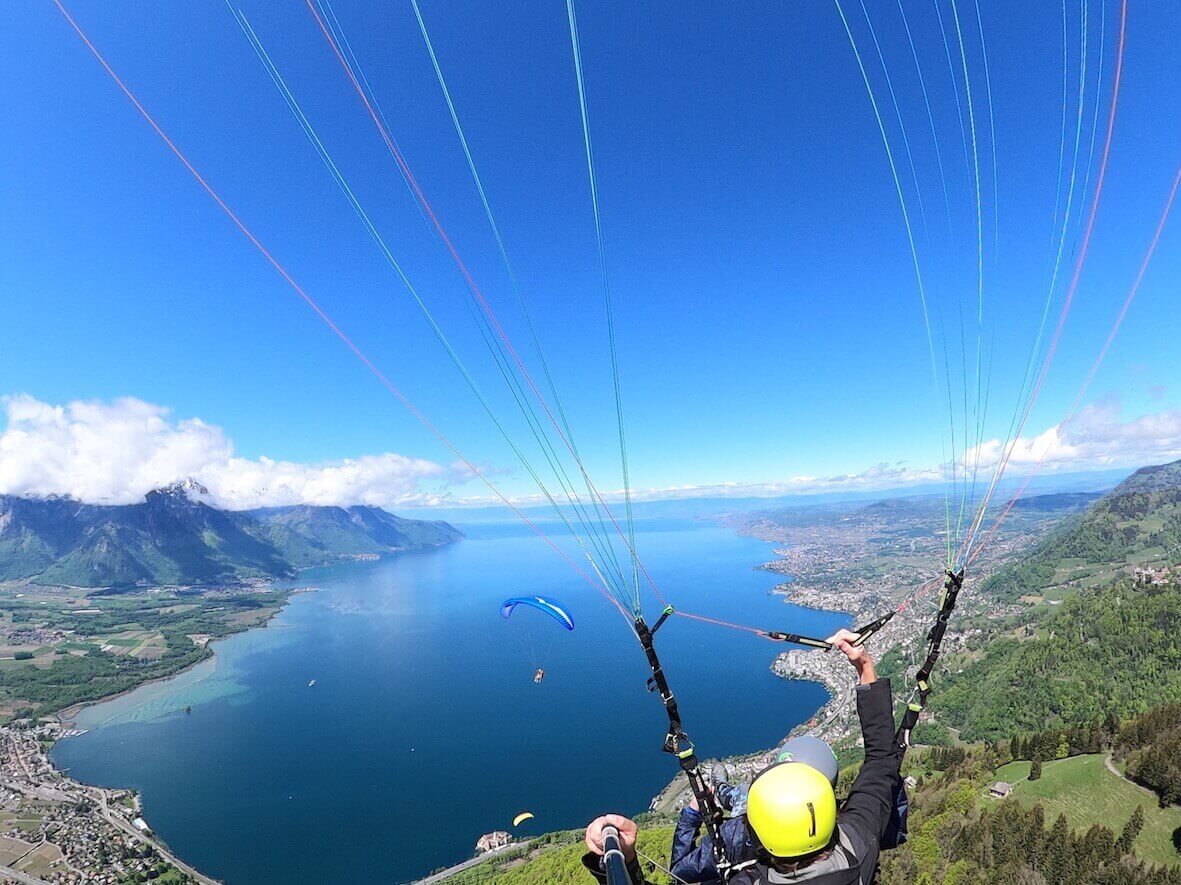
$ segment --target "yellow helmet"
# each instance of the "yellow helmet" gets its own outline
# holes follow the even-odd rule
[[[783,762],[766,769],[755,779],[750,787],[746,814],[750,825],[763,847],[774,857],[791,858],[813,853],[828,845],[836,825],[837,811],[835,795],[832,786],[823,774],[810,766],[801,763]]]

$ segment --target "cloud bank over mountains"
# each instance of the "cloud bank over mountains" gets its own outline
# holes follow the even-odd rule
[[[29,496],[66,495],[91,503],[124,504],[139,502],[149,490],[192,478],[209,489],[210,504],[227,509],[303,504],[330,505],[424,506],[435,502],[439,495],[426,489],[454,479],[452,469],[430,461],[389,453],[318,464],[237,457],[232,442],[220,428],[197,419],[172,419],[168,409],[129,397],[106,402],[76,401],[58,407],[21,395],[2,398],[8,425],[0,436],[0,493]]]
[[[500,503],[484,495],[456,499],[447,490],[472,478],[466,470],[392,452],[316,464],[236,456],[232,440],[218,427],[196,418],[175,419],[167,408],[132,398],[51,405],[24,394],[0,399],[7,424],[0,436],[0,494],[35,496],[66,495],[91,503],[122,504],[138,502],[148,490],[194,478],[209,490],[210,503],[226,509],[303,504],[347,506],[357,504],[391,507]],[[1043,472],[1135,467],[1181,458],[1181,409],[1124,419],[1119,402],[1111,399],[1083,408],[1071,421],[1015,442],[1006,475],[1029,474],[1040,461]],[[914,467],[901,463],[880,463],[862,471],[826,476],[803,475],[761,483],[718,483],[635,490],[636,501],[700,497],[767,497],[837,491],[868,491],[905,488],[944,481],[951,474],[944,466]],[[979,447],[979,472],[985,483],[1003,453],[1003,442],[994,438]],[[543,504],[542,496],[529,494],[512,498],[520,505]],[[621,499],[622,492],[602,490],[606,499]],[[978,453],[973,449],[961,460],[970,465]]]

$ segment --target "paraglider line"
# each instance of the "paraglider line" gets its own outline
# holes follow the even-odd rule
[[[379,382],[391,393],[441,442],[513,512],[572,567],[589,584],[601,593],[628,618],[628,614],[608,591],[597,583],[513,503],[470,461],[452,443],[372,361],[365,353],[335,322],[316,300],[311,297],[246,225],[182,152],[111,66],[75,20],[60,0],[53,0],[60,13],[122,92],[180,162],[229,219],[303,301]]]
[[[527,325],[531,339],[564,430],[575,453],[578,448],[547,359],[517,276],[508,255],[507,249],[487,195],[440,63],[417,0],[410,0],[429,56],[475,186],[507,274]],[[582,507],[583,524],[603,537],[608,534],[599,504],[588,482],[587,489],[598,525],[591,524],[589,516]],[[615,557],[614,548],[608,539],[600,539],[616,570],[621,571]],[[354,55],[353,61],[364,82],[368,85]],[[596,543],[596,549],[604,556],[604,550]],[[582,505],[572,501],[577,510]]]
[[[1105,140],[1095,189],[1080,250],[1052,338],[1036,381],[1016,431],[1001,457],[979,511],[973,528],[965,540],[961,555],[967,557],[989,502],[1018,441],[1042,387],[1055,353],[1080,280],[1082,269],[1088,254],[1110,158],[1122,75],[1126,34],[1128,0],[1122,0],[1120,26],[1113,80],[1113,89],[1106,130]]]
[[[1146,273],[1172,209],[1181,181],[1181,166],[1179,166],[1171,187],[1163,210],[1154,233],[1129,292],[1113,325],[1064,419],[1058,425],[1058,433],[1076,416],[1076,410],[1104,360],[1125,318]],[[1022,496],[1029,484],[1039,471],[1049,452],[1048,446],[1039,458],[1033,470],[1025,479],[1018,491],[1005,506],[990,529],[988,534],[972,555],[970,561],[974,560],[992,540],[1004,519]]]
[[[313,0],[305,0],[306,5],[376,127],[394,161],[410,183],[412,189],[442,240],[470,290],[508,352],[577,464],[586,481],[590,481],[583,462],[562,430],[548,403],[537,386],[483,294],[446,232],[418,183],[402,153],[384,125],[333,35],[315,6]],[[625,534],[596,488],[594,494],[628,546],[629,551],[635,557],[634,545]]]
[[[585,147],[588,175],[602,282],[612,370],[622,474],[629,547],[631,551],[633,571],[633,588],[636,595],[636,611],[639,612],[638,585],[638,559],[635,548],[634,523],[620,374],[619,368],[613,307],[599,208],[598,193],[595,172],[579,37],[573,0],[567,0],[567,8]]]

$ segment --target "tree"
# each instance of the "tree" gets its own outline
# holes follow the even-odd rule
[[[1042,775],[1042,761],[1036,757],[1032,763],[1029,778],[1030,781],[1035,781],[1040,779]]]
[[[1130,852],[1133,845],[1143,826],[1145,818],[1143,806],[1137,805],[1125,826],[1116,844],[1116,848],[1121,855]]]
[[[1069,825],[1064,814],[1059,814],[1054,824],[1046,835],[1042,871],[1049,882],[1057,882],[1064,879],[1071,863],[1072,849],[1072,841]]]

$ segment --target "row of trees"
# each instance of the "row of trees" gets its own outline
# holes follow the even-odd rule
[[[1116,746],[1116,754],[1127,761],[1126,771],[1128,775],[1157,793],[1162,807],[1181,801],[1181,702],[1166,705],[1135,718],[1121,729]]]
[[[1060,729],[1052,729],[1016,736],[1010,741],[1010,752],[1012,759],[1027,759],[1037,762],[1042,762],[1076,755],[1101,752],[1111,747],[1119,733],[1120,721],[1113,713],[1092,722]]]
[[[949,865],[962,881],[981,880],[988,882],[1045,882],[1065,885],[1099,883],[1137,885],[1181,883],[1181,867],[1153,867],[1129,856],[1130,849],[1143,824],[1143,811],[1138,805],[1118,837],[1107,827],[1095,824],[1083,835],[1074,834],[1063,814],[1047,829],[1041,805],[1026,809],[1014,803],[1004,803],[993,810],[986,810],[960,821],[946,821],[939,826],[945,836],[951,837],[948,854],[956,859]]]
[[[994,768],[1016,760],[1031,760],[1038,771],[1042,762],[1076,755],[1101,752],[1113,746],[1121,729],[1120,720],[1112,714],[1092,722],[1059,729],[1051,729],[1015,736],[1010,740],[993,741],[970,750],[962,746],[935,746],[930,748],[922,758],[924,769],[943,772],[954,771],[972,756],[972,765],[984,764]],[[1031,780],[1038,777],[1031,774]]]

